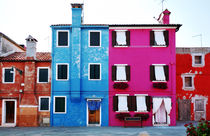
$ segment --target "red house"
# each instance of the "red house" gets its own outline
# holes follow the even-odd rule
[[[37,40],[30,36],[26,40],[27,47],[26,52],[15,52],[9,55],[4,57],[0,57],[0,118],[0,126],[30,126],[49,125],[50,115],[50,101],[51,79],[50,73],[51,69],[51,57],[50,53],[36,52],[36,44]]]
[[[210,79],[210,48],[177,48],[176,51],[176,72],[177,70],[176,79],[176,83],[177,83],[176,87],[177,95],[176,94],[177,102],[177,120],[193,120],[197,121],[202,118],[205,118],[206,120],[210,120],[210,105],[208,101],[208,99],[210,95],[210,85],[209,87]]]

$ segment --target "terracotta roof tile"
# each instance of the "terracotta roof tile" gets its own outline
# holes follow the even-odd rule
[[[0,61],[22,61],[33,60],[29,58],[26,58],[26,52],[16,52],[10,55],[5,57],[0,57]],[[36,61],[51,61],[51,53],[49,52],[37,52],[36,55]]]

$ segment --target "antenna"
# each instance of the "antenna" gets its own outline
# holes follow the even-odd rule
[[[161,0],[162,6],[162,13],[163,11],[164,2],[167,0]]]
[[[201,46],[202,48],[202,34],[197,35],[191,36],[194,37],[200,37]]]

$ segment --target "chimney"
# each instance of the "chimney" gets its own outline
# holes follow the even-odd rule
[[[26,47],[27,45],[26,50],[26,57],[28,58],[29,57],[33,57],[33,59],[36,59],[36,44],[37,40],[30,35],[29,34],[28,38],[24,39],[26,40]]]
[[[163,17],[162,21],[163,19],[163,24],[169,24],[170,22],[170,16],[171,12],[170,11],[169,12],[167,8],[164,12],[163,10]]]
[[[81,25],[82,23],[83,25],[83,3],[71,3],[72,9],[72,26],[75,27],[80,27]]]

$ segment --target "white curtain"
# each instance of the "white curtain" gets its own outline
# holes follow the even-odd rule
[[[157,81],[165,81],[166,80],[163,66],[161,66],[157,65],[156,67],[155,65],[155,77]]]
[[[126,45],[126,35],[125,31],[117,31],[116,34],[116,40],[119,46],[120,45]]]
[[[163,100],[162,98],[153,98],[153,125],[155,123],[155,119],[154,116],[156,112],[157,112],[160,107],[161,104]]]
[[[118,96],[118,111],[128,111],[127,100],[127,96]]]
[[[166,123],[166,110],[164,104],[163,100],[159,108],[155,114],[155,121],[162,124],[165,123]]]
[[[147,111],[146,102],[145,96],[138,96],[136,97],[137,101],[137,111]]]
[[[171,104],[171,98],[164,98],[165,110],[166,108],[167,116],[168,124],[170,124],[170,115],[169,115],[171,111],[171,107],[172,109]]]
[[[116,79],[120,81],[122,80],[126,80],[126,73],[125,66],[117,66],[117,73],[116,71],[117,74]]]
[[[156,31],[154,32],[155,36],[155,40],[158,46],[159,45],[166,45],[163,33],[163,31]]]

